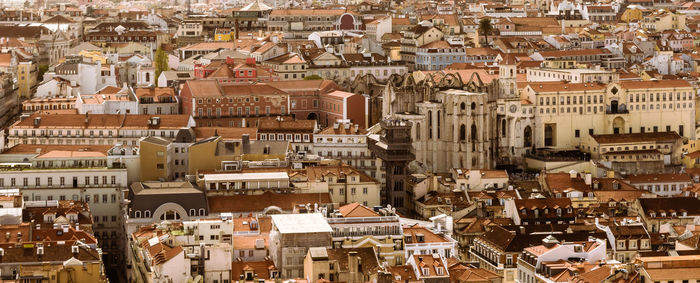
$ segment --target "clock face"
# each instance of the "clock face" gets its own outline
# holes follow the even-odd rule
[[[511,105],[510,107],[510,111],[511,113],[515,113],[517,110],[517,106],[515,105]]]

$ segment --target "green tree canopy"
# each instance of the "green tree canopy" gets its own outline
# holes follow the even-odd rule
[[[161,47],[159,47],[156,52],[154,58],[154,65],[156,69],[156,78],[160,77],[161,72],[169,70],[168,61],[168,55],[163,51]]]

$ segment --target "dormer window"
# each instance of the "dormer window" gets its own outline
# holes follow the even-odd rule
[[[441,267],[437,267],[436,270],[436,274],[439,275],[443,275],[444,273],[444,269]]]
[[[425,267],[423,269],[422,267],[422,272],[424,276],[428,276],[430,275],[430,271],[429,268]]]

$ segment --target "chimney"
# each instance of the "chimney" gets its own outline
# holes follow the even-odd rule
[[[572,179],[576,179],[578,175],[577,171],[573,170],[569,171],[570,178]]]
[[[348,270],[352,277],[353,274],[357,274],[357,273],[359,269],[359,260],[357,251],[350,251],[348,254]]]
[[[85,124],[88,124],[89,122],[89,118],[88,113],[90,112],[86,112],[85,115]]]
[[[542,240],[543,246],[547,247],[545,248],[550,248],[554,246],[555,245],[559,244],[559,241],[551,235],[549,235]]]
[[[242,137],[242,153],[245,154],[249,153],[250,151],[250,144],[249,135],[247,134],[243,134]]]
[[[354,124],[354,132],[355,134],[359,133],[359,124]]]
[[[585,184],[587,185],[591,185],[592,181],[592,174],[590,173],[585,173],[584,179],[585,177]]]

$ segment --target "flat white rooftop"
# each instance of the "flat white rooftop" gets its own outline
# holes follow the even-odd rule
[[[321,213],[312,213],[310,214],[283,214],[271,215],[272,221],[279,231],[283,234],[308,233],[321,233],[325,232],[330,233],[333,231]]]
[[[204,175],[204,181],[207,182],[236,181],[257,181],[268,180],[289,179],[287,172],[260,172],[258,173],[241,173],[219,174],[212,174]]]

